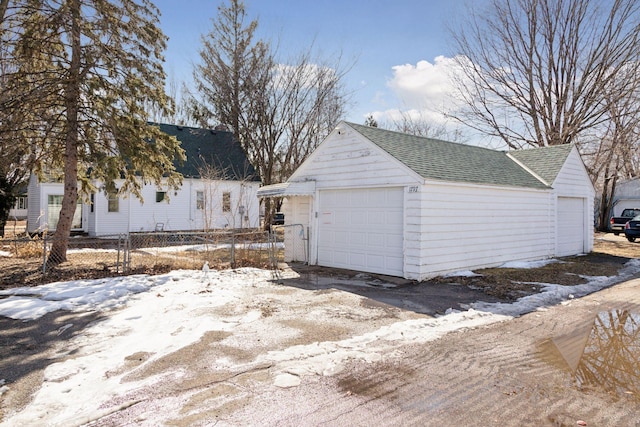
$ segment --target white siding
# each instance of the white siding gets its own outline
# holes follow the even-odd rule
[[[322,192],[348,189],[365,192],[371,189],[400,188],[402,192],[403,216],[403,241],[398,253],[402,253],[403,266],[401,274],[406,278],[419,280],[454,271],[497,266],[509,261],[523,261],[550,258],[558,255],[558,197],[572,197],[582,199],[584,204],[583,223],[585,252],[593,248],[592,217],[594,191],[578,152],[574,148],[553,185],[554,189],[540,190],[525,188],[427,181],[359,134],[347,129],[333,131],[291,177],[290,182],[315,180],[316,192],[310,199],[310,264],[339,265],[333,260],[319,259],[318,246],[325,245],[330,236],[320,236],[323,207]],[[358,262],[345,261],[341,266],[355,268]]]
[[[125,199],[124,203],[129,203],[129,211],[130,231],[153,231],[157,229],[168,230],[195,230],[229,228],[250,228],[259,226],[257,190],[258,183],[243,183],[232,181],[215,181],[206,183],[199,180],[185,180],[181,189],[174,191],[169,191],[165,188],[157,188],[153,186],[144,186],[143,191],[143,203],[135,198]],[[204,194],[206,212],[197,209],[196,202],[196,192],[201,190]],[[156,202],[156,191],[167,191],[168,201]],[[230,208],[227,212],[223,210],[223,201],[224,193],[230,193]]]
[[[635,178],[617,184],[614,196],[613,204],[612,216],[619,216],[625,208],[640,208],[640,179]]]
[[[41,189],[37,177],[33,174],[31,174],[28,186],[28,207],[27,226],[27,230],[29,233],[33,233],[37,232],[40,226],[41,210]]]
[[[319,223],[322,207],[318,202],[320,192],[325,190],[358,189],[365,191],[369,189],[400,188],[405,193],[407,186],[417,187],[424,180],[414,172],[359,134],[348,129],[339,131],[334,130],[300,167],[296,171],[289,180],[293,182],[311,180],[315,181],[316,191],[310,203],[311,208],[310,215],[311,219],[310,226],[309,259],[311,264],[318,264]],[[405,259],[402,246],[397,252],[397,256]],[[404,232],[405,238],[408,232]]]
[[[575,230],[571,233],[560,231],[561,223],[562,219],[560,215],[556,216],[557,235],[555,252],[557,256],[573,255],[568,253],[566,248],[572,246],[578,248],[575,244],[576,238],[582,238],[584,242],[583,250],[577,250],[573,254],[584,252],[589,252],[593,250],[594,228],[594,198],[595,192],[590,180],[589,176],[576,148],[574,148],[561,169],[553,184],[554,191],[556,198],[581,198],[583,205],[582,218],[575,220],[583,223],[582,235],[577,237],[573,234],[580,232]],[[559,202],[557,207],[560,208]]]
[[[366,187],[400,186],[418,183],[422,179],[411,170],[357,133],[343,130],[339,134],[336,130],[326,139],[298,169],[288,181],[316,180],[316,189]]]
[[[413,212],[413,216],[420,214],[422,232],[413,234],[420,239],[407,240],[407,253],[420,252],[420,258],[409,260],[413,263],[421,263],[406,271],[420,271],[419,277],[409,277],[421,280],[428,277],[459,270],[496,266],[508,261],[541,259],[553,256],[554,227],[553,222],[553,198],[550,192],[518,188],[499,188],[438,183],[425,185],[421,189],[421,210]]]
[[[108,212],[108,197],[103,191],[99,191],[94,194],[94,201],[93,212],[89,213],[90,222],[89,230],[89,234],[101,236],[110,235],[126,234],[128,230],[129,220],[129,210],[130,200],[122,197],[119,198],[118,208],[118,212]],[[121,182],[117,182],[115,186],[120,187]]]
[[[586,198],[570,197],[558,197],[558,243],[557,256],[566,256],[573,255],[585,252],[586,239],[585,238],[585,211]]]
[[[206,184],[202,181],[185,179],[181,189],[169,192],[169,201],[156,202],[156,191],[167,190],[150,185],[144,186],[142,190],[144,202],[131,195],[120,197],[118,212],[108,212],[108,199],[104,192],[97,192],[94,196],[93,213],[89,203],[83,205],[83,229],[93,235],[102,236],[141,231],[153,231],[160,228],[164,230],[197,230],[219,228],[255,228],[259,226],[259,204],[256,194],[259,183],[242,183],[234,181],[220,181]],[[29,192],[29,231],[33,232],[47,223],[47,198],[49,194],[62,194],[63,188],[62,183],[46,183],[32,186],[30,181]],[[198,190],[206,192],[207,210],[206,218],[202,211],[196,210],[196,194]],[[231,196],[230,210],[224,213],[222,209],[222,200],[224,192],[229,192]]]
[[[307,233],[309,232],[310,214],[312,210],[312,196],[295,196],[286,198],[283,203],[282,211],[285,215],[284,239],[285,243],[284,256],[284,262],[290,262],[294,261],[301,262],[308,261],[308,250]]]
[[[54,231],[58,217],[52,218],[49,211],[48,200],[50,195],[54,195],[63,196],[64,192],[63,184],[54,182],[40,183],[33,174],[30,179],[28,190],[28,222],[27,229],[29,233],[36,233],[46,231]],[[78,219],[82,219],[82,223],[79,227],[75,227],[71,230],[86,231],[87,223],[87,210],[85,205],[81,205],[75,213],[74,220]]]

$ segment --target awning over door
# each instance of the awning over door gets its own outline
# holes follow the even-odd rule
[[[257,196],[260,198],[277,197],[300,196],[307,196],[315,194],[315,181],[305,181],[303,182],[288,182],[263,186],[257,190]]]

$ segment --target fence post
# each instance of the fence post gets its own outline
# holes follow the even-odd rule
[[[268,246],[269,262],[272,269],[275,269],[274,264],[275,266],[275,255],[274,242],[273,244],[274,238],[274,234],[271,229],[267,231],[268,235]]]
[[[130,269],[131,255],[131,234],[127,233],[124,238],[124,242],[123,265],[123,273],[128,273]]]
[[[230,252],[231,262],[230,261],[231,268],[235,268],[235,235],[232,231],[231,234],[231,248]]]
[[[118,237],[117,252],[116,269],[116,273],[120,273],[120,260],[121,248],[122,236],[121,233]]]
[[[46,273],[46,269],[47,249],[47,235],[45,234],[43,234],[43,262],[42,273],[43,275]]]

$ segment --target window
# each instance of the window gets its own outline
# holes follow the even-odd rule
[[[108,197],[108,212],[119,212],[119,200],[118,193],[116,192],[110,192],[107,197]]]
[[[202,191],[197,191],[196,194],[196,209],[199,210],[204,210],[205,204],[204,196],[204,192]]]
[[[93,213],[94,213],[95,195],[95,193],[92,193],[90,196],[90,212]]]
[[[229,192],[225,192],[223,193],[223,197],[222,204],[223,212],[230,212],[231,210],[231,193]]]
[[[14,207],[14,209],[21,210],[27,209],[28,205],[27,204],[27,197],[25,196],[18,196],[16,199]]]
[[[166,196],[166,192],[162,191],[157,191],[156,194],[156,202],[159,203],[164,201]]]
[[[51,230],[56,230],[60,212],[62,205],[63,195],[52,195],[48,195],[47,217],[48,229]],[[79,198],[72,221],[72,229],[82,229],[82,202]]]

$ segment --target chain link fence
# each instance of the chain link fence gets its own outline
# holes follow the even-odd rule
[[[165,266],[171,269],[201,269],[205,261],[209,263],[210,268],[219,269],[249,266],[263,268],[277,268],[277,263],[283,260],[283,244],[282,236],[275,232],[257,231],[215,231],[207,232],[130,233],[126,261],[127,268],[136,270],[141,266]]]
[[[284,232],[275,229],[270,232],[255,230],[236,230],[201,232],[171,232],[131,233],[127,235],[95,237],[70,237],[65,261],[52,259],[51,250],[56,240],[55,235],[6,239],[0,239],[0,288],[37,284],[58,280],[70,280],[82,278],[97,278],[121,274],[144,273],[161,273],[176,269],[201,269],[206,261],[212,269],[237,268],[247,266],[277,270],[278,263],[284,261]]]

